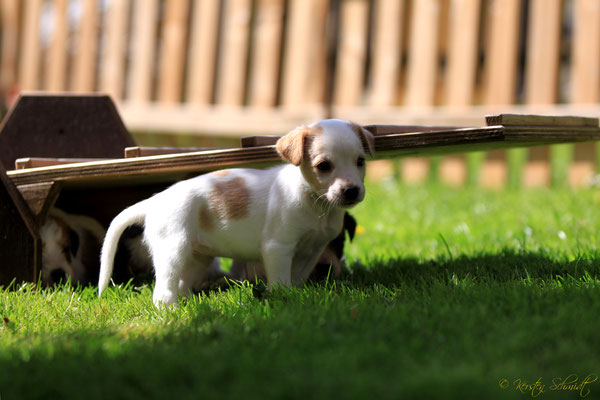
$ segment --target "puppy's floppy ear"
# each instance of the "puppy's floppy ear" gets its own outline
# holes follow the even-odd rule
[[[276,149],[279,155],[285,160],[297,166],[301,164],[304,155],[305,139],[312,129],[304,125],[296,128],[278,140],[276,144]]]
[[[374,137],[372,133],[362,127],[362,126],[350,121],[349,123],[354,132],[355,132],[361,141],[363,147],[367,153],[372,157],[375,151],[374,148]]]

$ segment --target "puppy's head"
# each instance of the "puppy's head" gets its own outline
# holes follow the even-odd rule
[[[47,222],[40,228],[42,243],[42,282],[47,285],[58,284],[61,280],[64,284],[70,277],[74,282],[82,276],[83,272],[77,268],[77,263],[73,263],[79,250],[79,237],[77,233],[69,227],[67,223],[63,220],[53,216],[49,216]]]
[[[373,155],[373,135],[359,125],[350,122],[332,119],[318,122],[309,126],[299,127],[278,140],[276,148],[281,157],[285,160],[301,168],[302,173],[313,192],[320,198],[335,206],[349,208],[364,200],[365,190],[363,182],[366,170],[366,153]]]

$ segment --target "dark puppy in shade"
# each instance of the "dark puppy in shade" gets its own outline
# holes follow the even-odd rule
[[[105,231],[101,224],[96,220],[88,216],[69,214],[59,209],[55,208],[50,211],[47,219],[40,229],[42,244],[42,272],[41,279],[43,284],[50,285],[65,282],[70,279],[73,284],[97,284],[100,262],[99,257]]]

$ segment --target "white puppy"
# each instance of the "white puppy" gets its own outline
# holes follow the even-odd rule
[[[80,283],[84,284],[95,283],[98,275],[100,250],[104,238],[105,230],[97,220],[87,216],[69,214],[57,208],[52,208],[45,222],[40,229],[42,244],[42,282],[47,285],[66,281],[69,277],[72,283]]]
[[[299,284],[308,277],[327,244],[341,232],[345,210],[357,204],[364,199],[365,151],[373,152],[373,135],[356,124],[339,120],[324,120],[312,125],[297,128],[277,141],[276,150],[289,164],[263,170],[251,169],[235,169],[218,171],[180,182],[148,199],[127,208],[112,221],[102,248],[99,294],[107,287],[112,271],[115,254],[120,236],[129,225],[138,224],[144,226],[144,240],[149,250],[155,271],[156,281],[153,296],[155,304],[176,304],[178,294],[187,295],[211,273],[210,267],[214,258],[220,256],[249,261],[262,261],[269,286]]]

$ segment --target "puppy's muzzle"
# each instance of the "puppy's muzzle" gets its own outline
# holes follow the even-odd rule
[[[360,188],[357,186],[348,186],[350,187],[346,187],[342,190],[343,204],[344,205],[348,205],[346,206],[357,204],[360,200],[359,198],[360,194]]]
[[[50,274],[50,275],[52,282],[53,283],[57,284],[61,282],[62,281],[63,283],[67,281],[67,274],[63,269],[59,268],[52,270]]]

